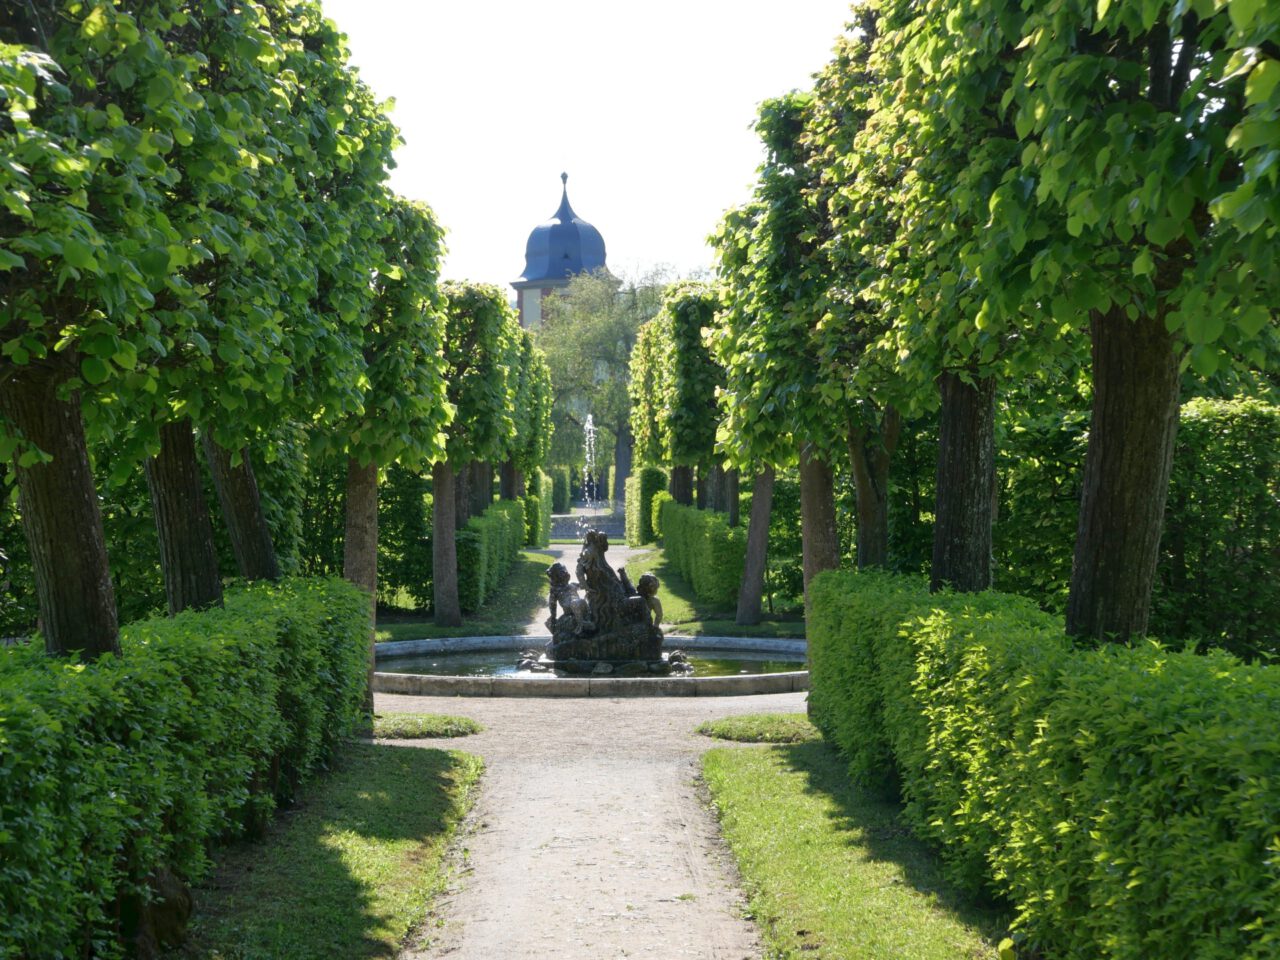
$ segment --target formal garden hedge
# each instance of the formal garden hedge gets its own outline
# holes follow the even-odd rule
[[[939,845],[954,880],[1007,897],[1017,906],[1015,929],[1028,946],[1058,960],[1192,956],[1205,960],[1273,957],[1280,925],[1280,817],[1274,790],[1280,778],[1280,739],[1275,736],[1275,717],[1280,714],[1280,676],[1272,667],[1248,665],[1224,653],[1169,652],[1153,645],[1074,650],[1059,620],[1024,599],[998,593],[929,595],[924,579],[893,574],[832,572],[814,579],[809,630],[813,721],[848,755],[855,780],[898,785],[914,832]]]
[[[480,516],[470,518],[457,536],[457,555],[459,600],[462,611],[473,612],[492,596],[520,552],[527,536],[524,504],[518,501],[496,501]]]
[[[727,515],[677,504],[668,497],[664,499],[655,496],[654,505],[660,512],[660,530],[666,559],[690,584],[698,598],[707,603],[731,605],[736,601],[742,578],[746,552],[746,527],[729,527]]]
[[[260,830],[275,806],[330,757],[335,741],[351,731],[359,716],[366,675],[369,625],[368,595],[342,580],[289,580],[230,591],[223,608],[135,622],[122,630],[122,656],[105,656],[88,666],[49,656],[36,644],[0,650],[0,911],[0,957],[118,957],[127,953],[123,942],[138,933],[140,907],[151,898],[151,884],[193,881],[207,871],[210,844]]]
[[[533,547],[545,547],[550,543],[552,508],[552,479],[540,469],[531,473],[526,479],[526,493],[523,499],[525,512],[526,544]]]
[[[627,543],[632,546],[639,546],[656,541],[652,509],[652,502],[655,495],[665,490],[668,480],[665,472],[656,467],[646,466],[628,477],[625,484],[625,526]]]
[[[552,490],[552,510],[554,514],[565,514],[569,512],[570,506],[570,468],[566,466],[556,466],[551,468]]]

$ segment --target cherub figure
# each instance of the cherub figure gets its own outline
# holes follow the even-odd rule
[[[557,616],[557,605],[568,615],[573,618],[573,634],[578,637],[584,628],[590,628],[594,626],[589,619],[589,608],[586,600],[580,597],[576,586],[571,584],[568,570],[562,563],[556,562],[548,569],[549,589],[548,603],[550,612],[549,628],[553,629]]]
[[[661,603],[656,594],[659,586],[659,579],[653,573],[646,573],[640,577],[637,586],[638,595],[645,601],[647,615],[651,626],[658,627],[662,621],[663,615],[663,609]]]

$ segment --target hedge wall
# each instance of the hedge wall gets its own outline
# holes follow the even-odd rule
[[[368,650],[368,598],[358,588],[339,580],[293,580],[229,591],[223,609],[136,622],[122,629],[122,655],[84,666],[48,657],[35,645],[0,650],[0,915],[0,957],[122,957],[151,878],[173,875],[189,883],[206,872],[210,844],[259,829],[279,800],[328,759],[336,739],[350,732],[359,715]]]
[[[656,541],[652,510],[652,497],[666,489],[668,480],[665,472],[655,467],[647,466],[629,476],[625,482],[625,520],[626,540],[629,546],[639,546]]]
[[[729,528],[727,514],[700,510],[655,497],[654,504],[661,512],[661,531],[666,559],[689,582],[698,598],[705,602],[726,605],[734,605],[740,588],[746,555],[746,531],[745,527]]]
[[[457,536],[457,555],[459,602],[463,612],[474,612],[494,593],[522,548],[526,538],[525,505],[518,501],[496,501],[481,516],[471,518]]]
[[[526,494],[523,499],[525,515],[526,545],[534,547],[545,547],[550,543],[552,507],[552,480],[543,470],[536,470],[526,478]]]
[[[924,580],[882,573],[827,572],[814,580],[809,635],[812,718],[849,757],[854,778],[898,781],[913,830],[940,845],[953,879],[1006,896],[1017,906],[1016,929],[1030,950],[1059,959],[1193,957],[1208,960],[1274,957],[1280,929],[1280,739],[1274,733],[1280,713],[1280,674],[1272,667],[1246,665],[1226,654],[1198,655],[1146,647],[1076,651],[1064,637],[1061,622],[1024,599],[992,592],[976,595],[928,594]]]
[[[554,514],[565,514],[569,512],[570,506],[570,468],[566,466],[551,467],[552,489],[552,510]]]

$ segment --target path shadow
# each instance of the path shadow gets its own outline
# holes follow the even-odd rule
[[[217,853],[215,871],[194,890],[195,913],[186,944],[167,955],[173,960],[317,960],[322,957],[361,959],[397,957],[404,931],[396,929],[395,912],[375,900],[376,882],[356,875],[351,866],[358,841],[443,841],[456,814],[452,788],[461,771],[461,758],[446,751],[357,743],[344,746],[333,772],[304,788],[300,803],[279,812],[263,840],[237,843]],[[391,868],[397,873],[415,867],[420,857],[433,855],[419,847]]]
[[[893,863],[900,868],[903,881],[919,892],[933,896],[939,906],[978,930],[992,942],[998,942],[1007,932],[1013,914],[1010,905],[959,889],[947,880],[937,851],[914,836],[902,818],[902,805],[875,791],[858,787],[850,780],[846,761],[830,743],[819,740],[797,744],[772,746],[789,768],[805,778],[807,792],[820,795],[831,800],[833,828],[844,836],[847,847],[856,847],[874,859]]]

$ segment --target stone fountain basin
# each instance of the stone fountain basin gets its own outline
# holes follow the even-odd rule
[[[807,691],[810,685],[807,669],[787,672],[710,677],[636,677],[462,676],[374,672],[375,692],[428,696],[595,697],[692,696],[748,695]],[[541,645],[548,638],[536,636],[490,636],[424,640],[394,641],[375,644],[377,658],[454,652],[511,651],[513,656],[524,649]],[[667,636],[663,646],[668,650],[768,653],[783,656],[805,656],[808,647],[804,640],[757,638]]]

